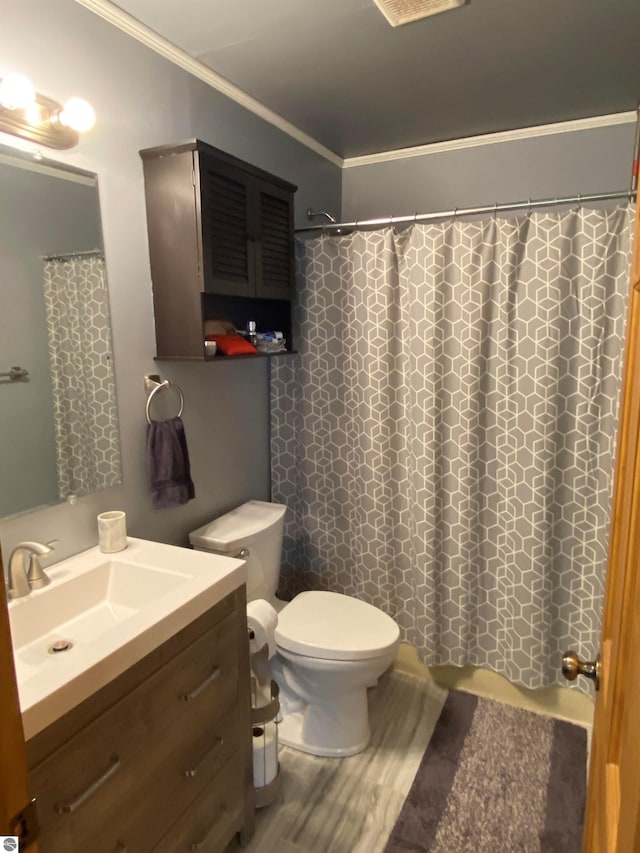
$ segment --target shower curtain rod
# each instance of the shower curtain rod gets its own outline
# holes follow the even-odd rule
[[[77,252],[57,254],[56,255],[44,256],[41,258],[45,261],[52,261],[57,260],[64,261],[76,258],[96,256],[103,258],[103,251],[99,249],[92,250]]]
[[[296,229],[295,233],[312,232],[332,232],[339,233],[343,230],[350,230],[389,225],[405,224],[440,219],[457,218],[463,216],[476,215],[509,211],[567,205],[623,199],[636,201],[636,190],[632,190],[572,196],[561,198],[552,198],[525,201],[464,208],[456,208],[452,210],[404,216],[394,216],[339,223],[325,223]],[[314,213],[310,209],[309,216]]]

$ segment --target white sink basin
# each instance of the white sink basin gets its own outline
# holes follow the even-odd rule
[[[185,575],[137,565],[118,560],[105,560],[83,573],[69,577],[63,582],[49,586],[38,595],[33,594],[10,607],[10,619],[15,656],[26,663],[31,657],[36,661],[47,652],[49,645],[58,640],[68,640],[73,644],[80,642],[90,642],[129,618],[188,579]]]
[[[52,584],[23,598],[10,601],[9,612],[15,663],[25,736],[29,738],[160,645],[244,582],[247,573],[243,561],[129,537],[127,549],[110,557],[93,548],[46,569]],[[63,651],[52,652],[53,644],[66,647]]]

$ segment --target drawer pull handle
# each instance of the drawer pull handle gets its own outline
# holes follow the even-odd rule
[[[195,699],[212,683],[218,678],[222,671],[220,667],[216,667],[199,685],[189,692],[180,694],[180,701],[189,702]]]
[[[81,806],[103,785],[117,772],[120,767],[121,763],[117,754],[112,754],[110,761],[110,765],[106,771],[94,782],[90,785],[77,797],[71,803],[65,804],[60,804],[55,807],[58,814],[67,814],[75,812]]]
[[[209,757],[224,743],[224,739],[221,737],[217,737],[214,744],[205,754],[205,755],[194,769],[184,771],[184,776],[188,778],[192,778],[196,776],[202,766]]]
[[[199,842],[192,843],[190,846],[190,851],[197,851],[203,849],[207,844],[208,839],[215,828],[217,820],[211,827],[204,838]],[[218,817],[220,816],[228,811],[228,807],[224,802],[218,810]]]

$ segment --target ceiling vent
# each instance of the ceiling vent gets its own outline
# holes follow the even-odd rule
[[[395,27],[419,20],[423,18],[465,5],[470,0],[373,0],[391,26]]]

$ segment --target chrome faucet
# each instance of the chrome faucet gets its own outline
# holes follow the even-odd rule
[[[40,563],[40,557],[50,554],[53,549],[48,545],[30,541],[24,541],[15,546],[10,555],[8,576],[8,589],[11,598],[23,597],[29,594],[32,589],[39,589],[50,583],[50,579],[44,571]],[[28,570],[26,563],[28,556],[30,558]]]

